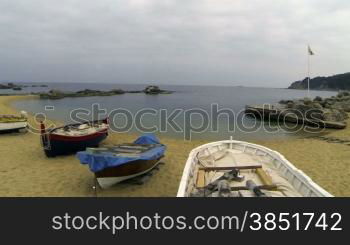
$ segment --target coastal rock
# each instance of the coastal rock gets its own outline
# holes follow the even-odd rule
[[[0,89],[10,89],[17,90],[21,90],[21,86],[19,85],[17,85],[13,83],[10,82],[6,84],[0,84]]]
[[[286,107],[291,109],[292,107],[293,109],[294,105],[293,101],[289,101],[286,106]]]
[[[81,91],[73,92],[65,92],[58,90],[51,90],[47,93],[41,93],[40,96],[41,99],[61,99],[67,97],[83,97],[102,96],[109,96],[121,94],[125,93],[123,90],[119,89],[114,89],[110,91],[102,91],[96,90],[86,89]]]
[[[340,101],[350,101],[350,96],[342,96],[340,99]]]
[[[325,104],[333,105],[336,101],[335,98],[326,98],[324,101]]]
[[[350,93],[346,91],[342,91],[339,95],[328,98],[323,99],[318,96],[312,100],[309,98],[305,98],[294,101],[290,100],[281,100],[280,103],[285,108],[290,111],[306,118],[313,119],[317,119],[325,121],[343,122],[345,120],[349,117],[347,112],[350,112]]]
[[[40,85],[34,84],[35,85],[31,85],[31,87],[48,87],[48,85],[42,84],[44,85]]]
[[[24,84],[16,84],[12,82],[10,82],[6,84],[0,84],[0,89],[9,89],[18,90],[22,90],[22,88],[30,87],[30,85]],[[31,85],[31,87],[49,87],[46,85]]]
[[[147,86],[144,90],[145,93],[153,94],[154,93],[159,93],[161,91],[159,87],[157,86],[150,85],[152,86]]]
[[[111,92],[113,92],[115,94],[123,94],[126,92],[121,89],[112,89]]]
[[[349,118],[349,116],[347,112],[344,111],[346,110],[339,110],[339,111],[344,119],[345,120]]]
[[[316,102],[322,102],[323,99],[321,98],[323,97],[317,96],[314,98],[315,103]]]
[[[59,90],[51,90],[47,93],[42,93],[39,95],[41,99],[61,99],[65,97],[65,93]]]
[[[77,97],[84,96],[107,96],[120,94],[124,94],[125,92],[123,90],[119,89],[115,89],[108,91],[104,91],[96,90],[84,89],[86,90],[77,91],[76,94]]]
[[[311,105],[312,104],[312,100],[309,98],[305,97],[303,100],[303,103],[306,105]]]
[[[82,97],[103,96],[109,96],[118,95],[126,93],[136,93],[157,94],[166,94],[173,93],[170,91],[162,90],[157,86],[149,86],[144,89],[145,90],[139,91],[126,91],[119,89],[113,89],[109,91],[105,91],[86,89],[75,92],[65,92],[58,90],[50,90],[49,92],[45,93],[39,93],[40,98],[43,99],[61,99],[67,97]]]
[[[293,100],[283,100],[279,101],[279,104],[283,104],[288,105],[286,104],[294,103]]]
[[[288,103],[287,100],[281,100],[280,99],[279,104],[287,104]]]
[[[346,119],[346,116],[338,110],[334,109],[331,109],[331,110],[324,112],[323,116],[325,121],[334,121],[338,122],[343,121]]]
[[[279,104],[274,106],[277,109],[271,110],[270,108],[266,108],[262,105],[256,105],[246,106],[245,113],[253,114],[260,117],[263,115],[273,120],[281,120],[281,114],[283,117],[284,122],[303,124],[307,124],[315,127],[315,125],[327,128],[339,129],[343,129],[347,126],[347,122],[345,120],[349,118],[348,112],[350,112],[350,93],[346,91],[339,95],[328,98],[315,97],[312,101],[310,98],[306,98],[295,100],[281,100]]]
[[[350,92],[348,91],[342,91],[338,93],[337,97],[342,99],[343,100],[349,100],[350,98]]]
[[[293,107],[293,109],[295,109],[301,112],[305,112],[311,109],[312,109],[312,107],[301,102],[297,103],[295,103]]]
[[[149,85],[151,86],[148,86],[142,91],[146,94],[170,94],[171,92],[172,91],[162,90],[157,86],[153,85]]]
[[[323,120],[323,108],[321,105],[314,103],[310,100],[307,100],[306,102],[307,104],[304,103],[304,100],[299,100],[298,102],[289,104],[289,105],[287,108],[290,112],[298,116],[298,117],[302,117],[310,119],[318,119]]]
[[[330,109],[332,105],[328,103],[326,103],[322,106],[325,108]]]
[[[350,112],[350,103],[348,102],[346,103],[342,103],[342,109],[346,112]]]
[[[0,84],[0,89],[10,89],[10,87],[6,85],[2,84]]]
[[[311,106],[312,106],[312,108],[318,109],[322,110],[323,108],[321,104],[317,102],[313,102]]]

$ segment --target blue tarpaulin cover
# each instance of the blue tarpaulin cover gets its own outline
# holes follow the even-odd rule
[[[139,144],[160,144],[160,143],[157,137],[153,134],[145,134],[141,136],[132,143]]]
[[[91,171],[96,172],[100,171],[106,168],[120,165],[125,164],[132,161],[139,160],[152,160],[157,159],[162,156],[163,156],[166,148],[165,145],[162,145],[154,134],[145,134],[138,138],[134,143],[137,144],[159,144],[159,146],[154,147],[149,150],[134,156],[116,156],[115,153],[111,152],[95,153],[91,153],[86,151],[82,151],[77,153],[77,157],[82,164],[88,164]]]

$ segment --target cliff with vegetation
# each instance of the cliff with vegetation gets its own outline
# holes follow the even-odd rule
[[[349,73],[339,74],[327,77],[317,77],[310,79],[310,89],[319,90],[350,90],[350,71]],[[303,79],[304,80],[294,82],[287,88],[291,89],[307,89],[307,78]]]

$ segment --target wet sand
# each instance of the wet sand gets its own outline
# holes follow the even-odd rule
[[[27,196],[31,197],[62,196],[96,196],[93,190],[94,178],[86,165],[81,165],[78,159],[73,155],[48,159],[44,154],[40,144],[39,135],[30,133],[16,133],[14,134],[0,134],[0,196]],[[336,143],[330,143],[316,139],[299,139],[256,141],[252,142],[266,146],[283,154],[286,158],[312,178],[315,182],[331,193],[336,196],[350,196],[350,146]],[[194,148],[208,141],[189,141],[160,137],[161,142],[167,145],[166,157],[162,160],[166,163],[143,185],[119,184],[107,190],[98,189],[97,196],[135,196],[156,197],[175,196],[185,163],[189,153]],[[19,114],[16,110],[9,105],[14,101],[21,99],[36,99],[36,96],[0,96],[0,114]],[[104,141],[102,145],[115,144],[133,141],[138,135],[113,133]],[[344,130],[332,131],[328,136],[350,139],[350,127]],[[29,116],[29,123],[38,127],[31,116]],[[52,122],[58,124],[60,122]]]

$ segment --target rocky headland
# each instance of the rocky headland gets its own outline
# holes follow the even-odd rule
[[[349,73],[339,74],[331,76],[325,77],[320,76],[310,79],[310,89],[317,90],[350,90],[350,71]],[[288,88],[289,89],[307,89],[308,78],[306,77],[305,79],[298,81],[293,82]]]

